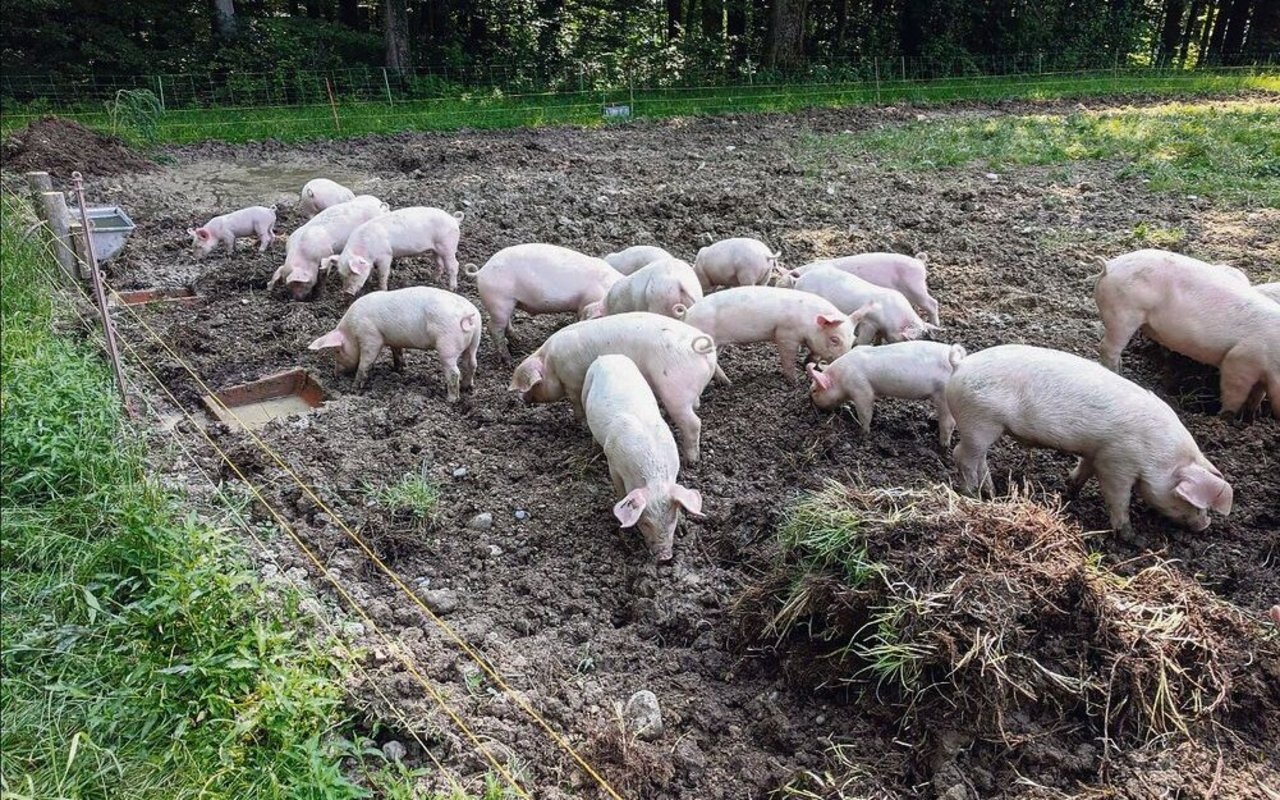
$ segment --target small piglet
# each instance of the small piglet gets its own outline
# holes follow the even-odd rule
[[[1068,479],[1072,493],[1096,474],[1113,528],[1125,534],[1132,532],[1129,516],[1130,497],[1135,485],[1148,503],[1166,517],[1199,532],[1209,526],[1209,508],[1227,516],[1232,508],[1233,488],[1204,456],[1173,410],[1149,391],[1091,361],[1056,350],[1023,345],[1000,345],[969,355],[958,364],[944,394],[955,421],[960,440],[954,451],[965,492],[994,491],[985,453],[1005,432],[1027,445],[1049,448],[1077,455],[1080,460]]]
[[[862,345],[881,340],[891,343],[920,339],[937,327],[921,319],[905,296],[896,290],[877,285],[844,271],[827,266],[805,271],[795,282],[794,289],[823,296],[845,314],[870,304],[872,306],[858,324],[856,344]]]
[[[277,282],[285,282],[294,300],[306,299],[317,285],[320,269],[326,258],[342,251],[351,233],[363,223],[390,210],[388,206],[377,198],[369,195],[362,195],[350,201],[333,206],[318,213],[289,236],[286,245],[285,261],[268,282],[267,289],[271,289]]]
[[[392,259],[432,253],[436,258],[437,274],[442,277],[447,274],[450,291],[456,291],[458,266],[456,255],[460,234],[459,224],[464,216],[463,212],[449,213],[433,207],[406,207],[378,216],[362,224],[351,233],[340,255],[330,256],[325,261],[325,270],[336,266],[346,293],[353,296],[359,293],[374,268],[378,270],[379,288],[386,292]]]
[[[653,262],[662,259],[668,259],[673,257],[669,252],[660,247],[648,245],[637,245],[604,256],[604,260],[621,274],[628,275]]]
[[[722,240],[700,249],[696,257],[693,268],[698,277],[704,293],[717,286],[739,287],[765,284],[778,268],[778,259],[780,252],[771,252],[765,244],[753,238],[740,237]]]
[[[826,266],[835,268],[856,276],[873,284],[898,291],[915,307],[924,311],[932,325],[940,324],[937,301],[929,294],[927,283],[927,253],[920,252],[913,257],[890,252],[873,252],[856,255],[817,261],[792,270],[785,274],[784,284],[792,284],[808,271]]]
[[[476,272],[468,271],[475,279],[479,296],[490,317],[490,333],[499,356],[505,364],[511,360],[507,339],[512,316],[516,308],[531,314],[574,312],[581,317],[599,313],[599,304],[613,284],[623,277],[605,261],[570,249],[548,244],[532,243],[507,247],[495,254]]]
[[[701,423],[696,414],[702,391],[715,374],[717,353],[714,341],[696,328],[674,319],[646,312],[633,312],[576,322],[554,333],[515,369],[509,389],[518,392],[526,403],[547,403],[567,398],[572,405],[576,419],[583,419],[582,388],[588,368],[599,356],[613,354],[626,355],[635,363],[681,434],[685,463],[694,464],[698,460]]]
[[[688,308],[703,298],[703,293],[696,275],[688,263],[674,258],[663,258],[655,261],[643,267],[615,282],[597,308],[593,306],[586,311],[587,317],[638,311],[646,311],[676,318],[680,318]]]
[[[1263,284],[1255,284],[1252,288],[1275,302],[1280,304],[1280,282],[1274,282]]]
[[[198,257],[208,256],[218,244],[225,244],[228,253],[234,252],[236,238],[256,235],[259,240],[259,252],[265,252],[275,238],[274,227],[276,220],[276,209],[263,206],[252,206],[212,218],[201,227],[187,230],[192,239],[193,253]]]
[[[370,369],[384,346],[391,349],[394,368],[399,372],[403,367],[402,350],[407,349],[436,350],[447,389],[447,400],[451,403],[460,401],[460,390],[472,390],[477,364],[477,352],[482,336],[482,324],[479,310],[465,298],[447,291],[430,287],[412,287],[367,295],[354,300],[335,329],[313,341],[309,346],[310,350],[336,348],[336,364],[345,372],[356,371],[354,389],[359,392],[365,386]],[[457,364],[462,357],[462,370]]]
[[[1123,349],[1138,329],[1161,345],[1199,362],[1220,368],[1221,415],[1231,417],[1243,410],[1246,416],[1256,415],[1266,394],[1274,414],[1280,418],[1280,305],[1249,286],[1246,277],[1237,270],[1161,250],[1147,249],[1123,255],[1107,261],[1095,284],[1094,297],[1106,330],[1100,348],[1100,362],[1118,373]]]
[[[353,191],[334,181],[322,178],[312,180],[305,184],[300,194],[300,211],[309,218],[330,207],[350,201],[356,197]]]
[[[870,433],[874,402],[877,396],[916,400],[930,399],[934,403],[939,423],[939,440],[944,447],[949,445],[955,425],[945,398],[946,386],[955,368],[967,354],[962,346],[924,341],[909,341],[873,347],[857,347],[821,370],[811,363],[807,367],[811,382],[811,399],[818,408],[830,410],[852,400],[864,435]]]
[[[599,355],[587,370],[582,390],[582,403],[588,426],[605,453],[615,494],[619,499],[612,509],[622,527],[638,526],[649,550],[659,562],[672,560],[675,531],[683,509],[694,516],[702,517],[702,495],[677,483],[680,461],[675,439],[661,414],[654,394],[636,364],[623,354]]]
[[[718,345],[772,342],[777,346],[784,378],[793,383],[796,378],[796,359],[803,344],[811,354],[822,360],[833,361],[848,352],[854,343],[856,324],[870,309],[860,308],[852,315],[846,315],[825,299],[814,294],[784,288],[761,286],[747,286],[726,289],[710,294],[692,305],[683,316],[684,321],[711,336]],[[717,371],[716,379],[727,382],[722,372]]]

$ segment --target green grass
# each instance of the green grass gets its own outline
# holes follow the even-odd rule
[[[1212,197],[1236,204],[1280,208],[1280,100],[1243,100],[1220,103],[1170,103],[1146,108],[1054,114],[1005,115],[986,118],[960,118],[912,124],[862,133],[807,137],[801,148],[811,163],[828,157],[849,161],[869,155],[884,157],[892,169],[930,170],[978,165],[996,172],[1012,167],[1061,164],[1075,161],[1104,160],[1125,162],[1122,175],[1142,177],[1153,190]],[[1178,242],[1181,232],[1135,231],[1135,238],[1158,245]]]
[[[330,653],[330,642],[304,638],[297,591],[279,591],[268,597],[238,541],[223,528],[193,515],[182,498],[165,493],[146,475],[142,437],[122,415],[109,371],[93,345],[55,332],[59,324],[48,275],[55,267],[33,239],[22,238],[29,213],[12,196],[5,196],[0,233],[0,298],[3,320],[0,461],[0,588],[4,594],[0,625],[0,787],[5,798],[353,798],[370,796],[367,785],[389,794],[400,779],[381,759],[355,743],[342,689],[349,663]]]
[[[337,124],[328,105],[191,109],[171,109],[135,128],[124,122],[114,131],[138,144],[188,143],[212,139],[235,142],[269,139],[288,141],[337,138],[408,131],[445,131],[463,128],[491,129],[551,125],[603,125],[601,104],[629,104],[636,118],[660,118],[742,112],[792,111],[814,107],[836,107],[903,102],[936,103],[966,100],[1024,99],[1035,100],[1129,94],[1156,96],[1218,94],[1245,91],[1280,91],[1280,77],[1246,73],[1122,71],[1118,72],[972,77],[922,81],[898,81],[719,87],[511,95],[475,92],[457,96],[392,104],[379,102],[339,102]],[[0,123],[0,135],[19,129],[43,112],[43,107],[9,107]],[[103,130],[112,130],[112,116],[97,108],[58,111],[62,115]]]
[[[377,487],[369,487],[366,491],[370,500],[388,511],[406,513],[420,520],[429,521],[434,520],[440,499],[440,489],[421,471],[407,474],[396,483]]]

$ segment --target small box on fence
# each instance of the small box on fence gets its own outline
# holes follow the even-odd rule
[[[603,108],[603,116],[607,119],[629,119],[632,114],[632,109],[630,105],[605,105]]]
[[[117,206],[106,207],[88,207],[87,212],[96,257],[99,263],[106,262],[118,253],[136,226],[123,209]],[[71,208],[71,230],[74,237],[81,228],[79,208]]]

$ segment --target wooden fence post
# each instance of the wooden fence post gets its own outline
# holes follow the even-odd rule
[[[54,240],[54,254],[63,272],[70,278],[85,277],[78,266],[78,260],[72,245],[70,230],[70,216],[65,196],[59,191],[42,191],[40,195],[40,212],[44,220],[48,225]]]

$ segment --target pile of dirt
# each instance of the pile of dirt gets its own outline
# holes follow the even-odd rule
[[[93,131],[73,121],[50,116],[46,116],[29,124],[27,128],[11,136],[5,141],[2,152],[4,167],[15,172],[42,170],[55,177],[69,179],[75,170],[85,175],[110,176],[156,170],[156,164],[134,151],[117,138]]]
[[[780,562],[769,577],[746,592],[738,606],[744,632],[758,644],[782,654],[790,675],[808,686],[859,686],[899,713],[900,738],[917,745],[916,774],[941,796],[960,783],[986,794],[1011,776],[990,776],[997,784],[975,786],[957,755],[993,748],[1013,756],[1005,763],[1038,764],[1060,774],[1075,761],[1077,781],[1095,780],[1093,750],[1103,741],[1114,758],[1168,736],[1197,737],[1211,730],[1232,732],[1245,742],[1280,740],[1280,715],[1245,713],[1277,706],[1274,679],[1280,672],[1280,647],[1237,608],[1216,598],[1165,562],[1156,560],[1130,576],[1120,576],[1087,553],[1080,529],[1052,510],[1016,496],[990,503],[963,498],[942,485],[926,490],[881,489],[834,484],[792,506],[780,528]]]

